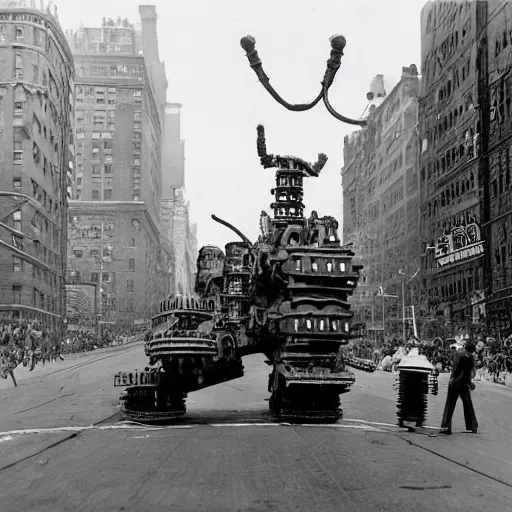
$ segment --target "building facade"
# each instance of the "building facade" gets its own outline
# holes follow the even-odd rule
[[[480,102],[487,107],[488,117],[483,110],[481,114],[483,157],[481,167],[487,186],[482,192],[483,209],[487,219],[484,234],[487,244],[486,258],[483,263],[487,274],[485,311],[488,331],[495,336],[509,336],[512,332],[512,105],[512,79],[509,74],[512,63],[512,4],[508,1],[493,0],[479,6],[479,16],[486,28],[479,40],[479,51],[485,73],[481,78]]]
[[[71,202],[68,261],[70,270],[69,284],[97,285],[99,296],[98,305],[102,323],[128,326],[147,320],[157,311],[158,303],[169,291],[168,254],[164,254],[160,240],[160,202],[162,190],[161,157],[165,118],[167,80],[163,63],[159,60],[155,7],[140,6],[141,25],[135,26],[125,20],[104,19],[100,28],[81,28],[68,34],[76,65],[75,106],[76,136],[76,201]]]
[[[426,304],[433,327],[432,334],[447,335],[477,333],[483,331],[498,336],[506,336],[512,332],[512,246],[510,238],[512,223],[512,153],[511,142],[512,128],[510,103],[512,83],[508,75],[511,63],[511,7],[508,1],[493,0],[470,2],[429,2],[422,11],[422,69],[424,77],[424,89],[420,103],[422,216],[422,234],[427,244],[423,263]]]
[[[376,337],[402,336],[403,332],[403,306],[413,304],[417,293],[416,275],[419,265],[418,215],[419,211],[418,142],[417,132],[418,114],[419,79],[416,66],[403,67],[400,81],[389,94],[385,93],[382,75],[378,75],[372,83],[368,99],[372,102],[367,127],[346,137],[344,143],[344,166],[342,173],[344,216],[344,243],[353,243],[358,260],[364,267],[354,299],[355,322],[359,323],[361,334],[368,337],[373,330]]]
[[[73,81],[74,69],[71,51],[58,21],[56,9],[39,1],[41,8],[36,10],[35,1],[0,1],[0,167],[0,294],[0,312],[3,320],[36,319],[49,329],[62,329],[66,309],[65,298],[66,242],[68,205],[73,179]]]
[[[165,246],[161,244],[160,233],[143,202],[102,202],[92,207],[87,201],[71,201],[69,211],[69,226],[68,281],[70,291],[78,285],[87,289],[94,288],[97,299],[96,312],[102,326],[113,326],[128,331],[145,322],[155,313],[159,303],[170,292],[170,258]]]

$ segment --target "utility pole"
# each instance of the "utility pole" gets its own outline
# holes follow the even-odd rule
[[[405,343],[406,337],[406,313],[405,292],[405,275],[402,280],[402,310],[403,330],[403,339]]]

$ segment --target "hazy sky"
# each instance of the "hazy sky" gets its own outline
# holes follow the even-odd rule
[[[186,139],[186,185],[193,220],[198,223],[198,245],[213,244],[221,247],[239,237],[209,218],[212,213],[234,224],[252,240],[257,239],[260,210],[270,211],[273,171],[261,168],[256,150],[256,125],[265,124],[268,153],[291,154],[314,162],[319,152],[327,153],[329,160],[319,178],[306,180],[305,195],[306,212],[316,209],[320,215],[332,215],[340,219],[342,195],[340,170],[343,164],[343,137],[355,129],[332,118],[321,104],[308,113],[291,113],[274,101],[258,81],[239,44],[240,38],[249,33],[255,36],[260,57],[273,86],[288,102],[303,103],[311,101],[319,91],[330,49],[329,36],[342,33],[348,40],[342,64],[331,90],[331,102],[337,110],[349,117],[359,118],[367,104],[366,95],[371,80],[377,73],[391,78],[394,86],[401,73],[401,67],[415,63],[420,69],[420,11],[426,0],[351,1],[317,0],[259,0],[252,2],[237,0],[156,0],[145,2],[157,6],[160,56],[165,63],[169,82],[168,100],[182,103],[182,138]],[[137,0],[57,0],[62,28],[76,28],[81,20],[87,26],[100,26],[102,17],[127,17],[133,22],[139,22]]]

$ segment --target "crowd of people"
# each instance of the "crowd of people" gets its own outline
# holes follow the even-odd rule
[[[479,341],[475,340],[476,348],[474,356],[476,369],[486,370],[490,375],[492,379],[497,381],[502,372],[512,372],[512,335],[502,341],[491,337]],[[372,360],[380,369],[393,371],[403,355],[407,353],[411,343],[398,339],[390,339],[376,347],[375,342],[364,340],[354,343],[351,350],[353,355],[358,358]],[[434,365],[441,371],[451,371],[453,362],[453,355],[455,351],[463,346],[466,340],[446,339],[436,338],[429,341],[419,341],[420,351]]]
[[[10,375],[15,385],[17,385],[14,375],[14,370],[20,365],[29,367],[29,371],[33,371],[38,363],[45,364],[64,359],[63,355],[94,350],[128,342],[130,333],[108,330],[104,330],[100,336],[87,331],[71,331],[64,337],[56,331],[47,329],[36,320],[29,322],[25,320],[20,322],[0,323],[0,378],[6,379]]]

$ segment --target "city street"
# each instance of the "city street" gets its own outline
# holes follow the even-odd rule
[[[373,510],[402,511],[419,510],[509,510],[512,497],[511,399],[512,390],[495,385],[477,383],[474,399],[481,430],[477,435],[465,433],[461,405],[456,410],[453,436],[433,438],[395,428],[395,397],[392,374],[380,372],[369,374],[356,371],[357,380],[351,392],[343,396],[344,419],[332,426],[295,426],[274,424],[267,411],[267,367],[261,354],[244,358],[245,377],[188,395],[188,416],[172,427],[157,428],[119,424],[116,409],[120,388],[113,388],[114,372],[145,367],[146,361],[141,343],[75,356],[68,356],[66,360],[28,372],[24,368],[16,371],[19,386],[15,389],[10,380],[2,381],[0,389],[0,502],[2,511],[128,511],[151,507],[175,511],[352,511]],[[447,375],[442,376],[439,396],[430,398],[429,425],[438,425],[445,399]]]

